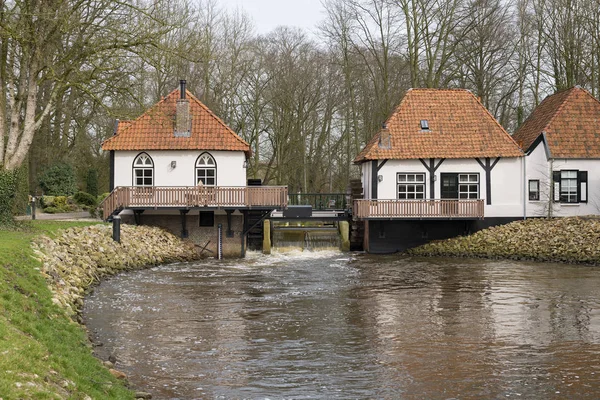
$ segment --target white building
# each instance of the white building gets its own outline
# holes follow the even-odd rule
[[[575,87],[548,97],[536,108],[522,126],[515,133],[513,137],[526,153],[526,172],[527,188],[526,211],[528,217],[579,216],[600,213],[600,102],[584,89]]]
[[[110,184],[111,194],[102,204],[105,219],[118,214],[128,221],[160,226],[195,242],[216,256],[219,247],[225,255],[243,255],[248,232],[273,210],[287,206],[287,187],[246,186],[246,161],[250,151],[249,145],[185,88],[185,81],[181,81],[181,88],[172,92],[135,120],[117,123],[114,135],[103,143],[102,149],[110,152]]]
[[[524,173],[525,164],[523,152],[511,137],[471,92],[461,89],[411,89],[379,131],[356,158],[355,163],[361,164],[364,199],[355,203],[355,216],[365,221],[365,250],[372,252],[387,252],[400,251],[433,239],[442,239],[523,218],[525,190]]]

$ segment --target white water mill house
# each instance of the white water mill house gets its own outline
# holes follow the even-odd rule
[[[525,122],[515,133],[513,137],[526,153],[526,171],[528,190],[526,209],[527,217],[578,216],[600,213],[600,102],[585,90],[579,87],[574,87],[548,97],[536,108]]]
[[[213,256],[220,251],[223,256],[244,256],[248,236],[273,210],[287,207],[287,186],[263,187],[255,180],[246,181],[246,166],[250,151],[249,145],[185,88],[185,81],[180,81],[180,90],[175,90],[134,120],[117,122],[114,135],[103,143],[102,149],[110,152],[111,195],[102,204],[105,220],[114,215],[120,215],[124,222],[159,226],[192,240]]]
[[[364,249],[372,253],[386,253],[400,251],[433,240],[456,236],[523,218],[525,190],[524,177],[524,154],[513,139],[470,91],[461,89],[410,89],[382,128],[356,157],[355,162],[361,165],[364,200],[356,200],[354,207],[355,218],[365,221]]]

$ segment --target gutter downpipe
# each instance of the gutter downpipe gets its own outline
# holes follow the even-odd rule
[[[523,208],[523,214],[524,212],[523,219],[526,220],[527,218],[527,199],[528,187],[527,172],[527,168],[526,159],[527,155],[525,154],[523,157],[523,180],[524,184],[523,201],[524,199]]]
[[[553,219],[553,214],[554,200],[555,192],[554,194],[555,185],[553,179],[553,159],[548,143],[546,136],[546,132],[542,131],[544,146],[547,158],[548,158],[549,172],[548,174],[549,178],[549,183],[550,191],[549,189],[548,210],[548,217]]]

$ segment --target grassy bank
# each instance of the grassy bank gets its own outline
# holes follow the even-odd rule
[[[122,226],[121,245],[111,239],[111,226],[86,222],[35,221],[10,230],[0,230],[0,400],[23,399],[133,399],[135,395],[110,374],[92,354],[91,347],[83,327],[75,322],[87,291],[104,276],[150,265],[189,260],[196,258],[196,250],[159,228]]]
[[[600,265],[600,220],[587,218],[569,217],[571,218],[541,219],[530,219],[496,227],[489,228],[468,236],[430,243],[407,251],[409,255],[427,256],[474,257],[484,258],[525,260]]]
[[[52,302],[52,294],[40,272],[41,263],[35,259],[30,245],[33,238],[43,234],[54,236],[59,229],[85,225],[90,223],[41,221],[22,226],[17,230],[0,230],[0,399],[60,399],[64,398],[83,399],[89,398],[96,399],[106,398],[133,399],[133,394],[120,383],[93,357],[86,334],[81,326],[73,322],[64,311]]]

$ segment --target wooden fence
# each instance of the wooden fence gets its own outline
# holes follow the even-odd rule
[[[355,200],[354,205],[354,213],[356,217],[365,219],[374,218],[475,218],[482,219],[484,216],[484,200],[449,200],[436,199],[432,200]]]
[[[126,208],[182,208],[205,207],[264,207],[283,208],[287,206],[287,187],[273,186],[227,187],[216,187],[198,186],[196,187],[117,187],[100,205],[103,209],[103,216],[105,220],[116,210]]]

